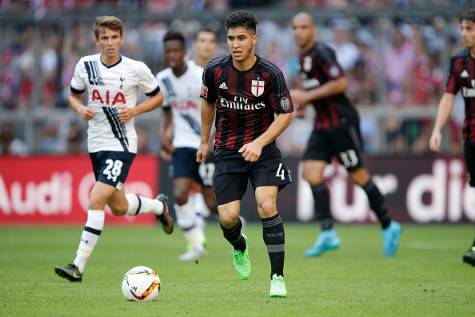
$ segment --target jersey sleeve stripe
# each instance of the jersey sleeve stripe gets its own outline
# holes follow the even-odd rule
[[[87,90],[85,89],[77,89],[71,86],[70,89],[71,92],[77,94],[81,94],[85,92]]]
[[[158,84],[157,87],[155,89],[148,93],[145,93],[146,96],[151,97],[157,95],[160,91],[160,87]]]

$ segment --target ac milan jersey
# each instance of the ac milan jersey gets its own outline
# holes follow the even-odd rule
[[[470,50],[467,48],[459,51],[451,57],[450,65],[450,69],[447,80],[446,87],[446,92],[454,94],[461,90],[465,105],[465,117],[463,129],[463,137],[464,141],[475,142],[475,59],[470,55]]]
[[[171,68],[167,68],[159,73],[158,72],[157,78],[165,98],[163,109],[171,108],[173,115],[173,125],[174,129],[173,136],[173,145],[175,148],[184,147],[198,148],[200,141],[201,128],[200,97],[201,80],[203,72],[203,68],[192,62],[187,62],[187,71],[179,77],[175,76]]]
[[[127,123],[121,123],[118,117],[118,107],[135,107],[140,87],[149,96],[156,95],[160,90],[157,81],[147,66],[142,62],[133,60],[124,56],[115,65],[103,65],[99,54],[82,57],[76,65],[73,77],[71,81],[71,91],[75,93],[84,93],[87,89],[88,95],[87,106],[95,110],[95,117],[88,121],[88,152],[109,151],[123,151],[137,153],[137,138],[133,118]]]
[[[232,57],[229,55],[212,59],[207,65],[203,74],[203,85],[201,91],[201,97],[216,105],[216,116],[215,125],[216,129],[215,142],[215,149],[225,149],[234,150],[238,149],[243,145],[251,142],[265,132],[274,120],[275,114],[290,113],[294,110],[283,74],[275,65],[259,56],[252,68],[246,71],[239,71],[232,65]]]
[[[310,90],[318,87],[330,81],[335,80],[344,76],[344,71],[337,61],[334,51],[328,46],[322,43],[316,43],[307,53],[301,54],[299,59],[300,67],[300,77],[306,90]],[[358,113],[344,93],[340,93],[335,95],[312,101],[314,107],[317,114],[315,118],[315,128],[320,129],[327,129],[358,124]]]

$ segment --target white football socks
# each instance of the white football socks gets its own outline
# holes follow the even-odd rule
[[[81,273],[84,271],[86,264],[92,253],[102,231],[104,226],[105,216],[105,212],[102,210],[88,210],[87,220],[81,236],[80,242],[78,248],[76,257],[73,262],[78,268]]]
[[[185,238],[188,244],[196,248],[200,248],[204,245],[205,241],[204,226],[197,225],[197,216],[192,204],[192,200],[190,200],[185,204],[180,206],[177,204],[174,205],[177,218],[177,223],[179,227],[183,230]]]
[[[150,213],[153,213],[157,215],[162,215],[164,206],[162,202],[156,199],[152,199],[144,197],[139,195],[128,193],[126,196],[128,203],[128,209],[126,214],[131,216]]]

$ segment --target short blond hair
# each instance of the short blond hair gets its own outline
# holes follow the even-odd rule
[[[112,16],[100,16],[96,18],[94,25],[94,32],[96,39],[98,39],[101,29],[105,28],[116,31],[119,31],[121,36],[123,35],[123,22],[118,17]]]

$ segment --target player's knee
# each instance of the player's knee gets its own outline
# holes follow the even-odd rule
[[[127,212],[128,206],[123,204],[119,205],[110,206],[111,209],[111,213],[115,216],[121,216],[126,214]]]
[[[308,167],[304,167],[302,174],[303,178],[313,186],[322,182],[322,177],[315,172],[315,171]]]
[[[221,212],[219,215],[219,218],[222,225],[226,228],[231,228],[238,223],[239,215],[229,214],[231,213],[225,213]]]
[[[102,196],[96,195],[91,194],[89,198],[89,202],[88,209],[91,210],[104,210],[106,203],[105,199]]]
[[[218,213],[217,209],[217,205],[215,199],[209,198],[205,198],[205,203],[208,208],[212,213],[216,214]]]
[[[358,168],[358,169],[351,171],[348,172],[349,177],[351,178],[353,182],[360,186],[365,186],[363,185],[367,184],[370,179],[370,176],[368,172],[365,168]]]
[[[184,190],[179,189],[175,189],[174,192],[174,199],[177,204],[181,206],[186,204],[188,201],[189,195],[188,195],[189,193]]]
[[[267,217],[273,216],[276,212],[277,209],[276,204],[276,200],[271,197],[269,197],[263,200],[258,203],[258,208],[262,214],[263,215]]]

